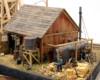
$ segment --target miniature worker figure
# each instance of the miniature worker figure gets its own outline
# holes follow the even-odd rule
[[[58,60],[57,58],[57,72],[59,72],[59,66],[61,71],[62,70],[62,66],[63,62],[61,55]]]

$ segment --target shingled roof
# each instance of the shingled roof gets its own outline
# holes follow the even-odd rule
[[[5,25],[4,30],[17,33],[26,35],[34,37],[38,37],[42,38],[43,36],[53,23],[60,14],[60,13],[65,9],[61,8],[45,7],[41,6],[25,5],[23,5],[20,9],[12,18],[9,22]],[[72,20],[76,26],[77,26],[73,20]]]

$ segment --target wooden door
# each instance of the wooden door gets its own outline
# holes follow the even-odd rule
[[[1,48],[0,49],[0,53],[9,54],[9,42],[8,35],[6,34],[0,34],[0,44]]]

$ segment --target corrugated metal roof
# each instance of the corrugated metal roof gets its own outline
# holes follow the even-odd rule
[[[60,14],[64,9],[62,8],[46,7],[40,6],[27,5],[23,5],[20,9],[12,18],[9,22],[5,25],[4,30],[17,33],[27,35],[29,36],[42,38],[43,36],[53,23]]]

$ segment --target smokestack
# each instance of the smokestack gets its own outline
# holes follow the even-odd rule
[[[82,13],[82,9],[83,8],[79,7],[79,40],[81,40],[81,23]]]
[[[48,0],[46,0],[46,7],[48,7]]]

